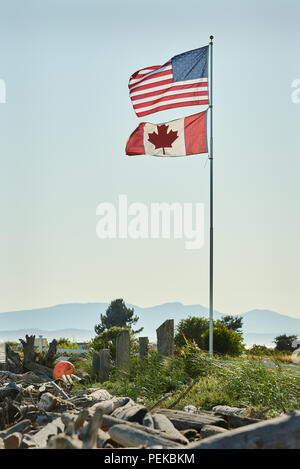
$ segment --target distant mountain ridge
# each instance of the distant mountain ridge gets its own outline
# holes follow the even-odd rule
[[[26,334],[30,335],[34,335],[37,337],[40,335],[50,340],[65,337],[78,342],[82,342],[89,341],[93,336],[92,331],[88,330],[78,329],[72,328],[68,329],[50,330],[45,330],[32,328],[30,329],[10,330],[2,331],[0,329],[0,341],[17,341],[22,338],[24,338]]]
[[[0,340],[14,340],[22,337],[27,333],[44,336],[50,338],[67,336],[79,340],[87,340],[94,336],[94,325],[99,322],[101,313],[103,314],[108,306],[104,301],[97,303],[73,303],[61,304],[43,308],[0,313]],[[261,310],[257,309],[243,313],[243,331],[246,343],[250,344],[257,343],[264,343],[270,346],[275,336],[283,333],[300,335],[300,318],[293,318],[268,310]],[[177,324],[179,320],[194,315],[208,317],[208,309],[201,305],[184,305],[178,302],[171,302],[148,307],[142,307],[134,305],[127,305],[134,308],[135,312],[139,317],[138,327],[145,327],[141,335],[147,335],[152,341],[156,338],[155,330],[166,319],[173,318]],[[219,320],[225,313],[215,311],[214,318]]]

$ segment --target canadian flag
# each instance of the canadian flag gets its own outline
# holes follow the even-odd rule
[[[147,154],[155,156],[170,157],[183,156],[197,154],[208,153],[207,146],[206,124],[207,110],[187,117],[160,124],[142,123],[134,130],[129,139],[126,146],[126,154],[130,156]]]

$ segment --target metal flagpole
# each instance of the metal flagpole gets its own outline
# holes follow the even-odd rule
[[[210,36],[211,43],[209,43],[210,47],[210,78],[209,82],[210,94],[210,106],[209,104],[210,112],[210,150],[209,154],[210,168],[210,243],[209,266],[209,354],[211,358],[213,355],[213,85],[213,42],[214,36]]]

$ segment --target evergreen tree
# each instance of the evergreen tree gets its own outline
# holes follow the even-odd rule
[[[229,329],[240,333],[242,328],[243,322],[243,318],[240,316],[226,315],[225,317],[224,315],[220,321],[222,323]]]
[[[134,315],[134,309],[126,307],[125,303],[123,299],[116,299],[111,302],[104,315],[101,314],[100,319],[100,323],[95,326],[95,331],[97,335],[98,335],[112,327],[127,327],[131,329],[134,324],[139,320],[138,316]],[[132,331],[135,333],[142,332],[143,328],[138,329],[140,330]]]

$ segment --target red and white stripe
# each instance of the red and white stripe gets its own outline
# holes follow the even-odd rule
[[[132,75],[129,81],[129,92],[136,115],[140,117],[153,113],[171,108],[195,105],[204,105],[209,104],[208,85],[208,78],[203,78],[173,82],[172,63],[169,62],[162,66],[155,66],[146,68],[138,71]]]

